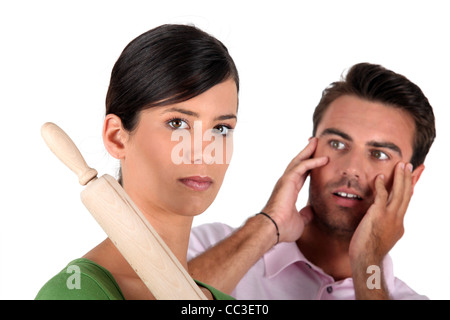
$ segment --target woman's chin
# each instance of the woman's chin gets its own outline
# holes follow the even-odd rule
[[[201,214],[207,210],[214,201],[218,193],[213,190],[209,190],[214,192],[202,193],[203,194],[198,193],[194,194],[190,193],[183,196],[180,193],[176,203],[173,202],[168,204],[171,209],[171,211],[183,216],[189,216],[193,217]]]
[[[193,217],[201,214],[207,210],[211,203],[207,204],[195,204],[185,205],[176,209],[175,212],[180,215],[185,216]]]

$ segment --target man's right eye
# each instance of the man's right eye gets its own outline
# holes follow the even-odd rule
[[[331,140],[329,143],[332,148],[338,150],[342,150],[346,148],[346,146],[343,142],[335,140]]]

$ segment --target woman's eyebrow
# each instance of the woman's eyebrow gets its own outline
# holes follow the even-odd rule
[[[162,113],[161,111],[161,115],[166,113],[173,112],[177,112],[191,116],[198,118],[199,118],[199,114],[195,112],[188,110],[186,110],[181,108],[171,107],[173,108],[165,109]]]
[[[160,113],[162,114],[160,115],[171,112],[176,112],[191,116],[198,118],[201,116],[197,113],[193,111],[182,109],[183,108],[171,107],[173,108],[166,109]],[[229,119],[237,119],[237,116],[234,114],[225,114],[227,115],[222,115],[215,118],[214,121],[221,121]]]
[[[219,116],[214,119],[216,121],[221,121],[229,119],[237,119],[237,116],[234,114],[229,114],[225,115]]]

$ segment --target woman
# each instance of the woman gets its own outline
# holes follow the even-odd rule
[[[108,152],[120,161],[121,167],[119,181],[132,199],[186,269],[188,241],[193,217],[205,211],[216,196],[228,167],[228,162],[217,158],[226,154],[232,139],[231,131],[236,126],[238,101],[239,79],[235,65],[226,48],[221,42],[197,28],[183,25],[163,25],[147,32],[133,40],[124,50],[113,68],[106,100],[106,114],[103,131],[103,141]],[[151,293],[108,238],[81,258],[73,261],[41,289],[35,299],[155,299]],[[197,282],[207,297],[218,299],[232,298],[204,284]],[[206,156],[204,152],[214,142],[216,159]],[[77,271],[81,278],[78,284],[69,279]],[[209,142],[198,141],[198,137],[214,136]],[[180,132],[188,134],[180,136],[190,140],[179,142]]]

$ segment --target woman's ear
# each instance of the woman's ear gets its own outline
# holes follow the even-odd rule
[[[112,114],[108,114],[105,118],[103,129],[103,142],[108,153],[113,157],[117,159],[123,159],[125,156],[125,150],[126,142],[128,139],[128,135],[127,131],[123,128],[121,120],[117,115]]]

